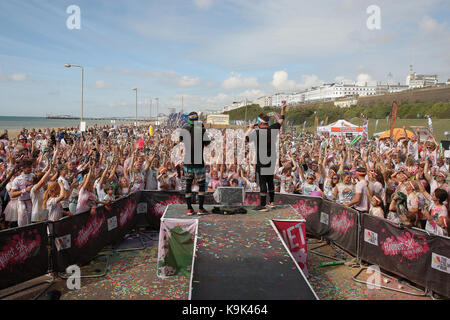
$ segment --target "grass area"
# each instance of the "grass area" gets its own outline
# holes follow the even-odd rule
[[[434,134],[437,141],[446,140],[444,133],[446,131],[450,131],[450,119],[432,119],[433,125]],[[411,126],[424,126],[428,127],[428,119],[397,119],[396,124],[396,128],[402,128],[404,125],[409,131]],[[386,119],[379,119],[378,123],[377,132],[383,132],[390,129],[390,121],[387,125]],[[376,119],[369,119],[369,138],[375,133],[374,131]],[[358,118],[355,118],[347,120],[356,125],[362,125],[363,122]],[[315,128],[310,126],[311,127],[306,127],[306,130],[312,132]],[[297,130],[301,131],[303,126],[296,126]]]

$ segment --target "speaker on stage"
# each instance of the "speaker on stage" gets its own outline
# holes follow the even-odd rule
[[[245,201],[245,193],[244,188],[240,187],[218,187],[216,191],[214,192],[213,196],[216,202],[220,204],[228,205],[237,204],[243,204]]]

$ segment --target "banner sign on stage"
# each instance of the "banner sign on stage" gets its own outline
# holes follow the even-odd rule
[[[307,242],[305,226],[305,222],[299,221],[285,221],[273,220],[273,223],[282,237],[286,245],[289,249],[291,253],[301,269],[306,276],[308,275],[307,245]]]
[[[127,233],[135,226],[136,220],[136,195],[133,194],[128,197],[120,200],[108,206],[103,206],[97,207],[95,215],[87,212],[65,218],[53,223],[54,241],[55,254],[54,257],[54,269],[59,272],[64,272],[67,267],[74,264],[81,265],[87,263],[95,257],[105,246],[120,242]]]
[[[48,273],[48,253],[47,246],[48,242],[47,223],[40,223],[24,227],[7,230],[0,232],[0,289],[4,289],[46,274]]]
[[[191,274],[192,261],[194,253],[194,241],[197,233],[198,221],[197,219],[184,220],[178,219],[162,219],[161,224],[159,238],[157,273],[158,277],[165,278],[169,276],[173,276],[179,274],[187,276]]]

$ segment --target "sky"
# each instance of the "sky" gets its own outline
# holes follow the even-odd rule
[[[394,82],[404,84],[412,62],[416,73],[437,74],[440,82],[445,82],[450,76],[450,2],[446,0],[411,0],[407,1],[367,0],[168,0],[164,1],[140,0],[52,0],[1,0],[0,5],[0,116],[44,116],[48,113],[79,116],[81,101],[81,70],[77,68],[64,68],[65,64],[82,65],[85,71],[84,94],[84,117],[135,117],[135,93],[132,88],[138,88],[138,116],[146,117],[156,114],[156,97],[159,102],[159,112],[166,113],[169,107],[180,111],[183,96],[184,111],[218,110],[234,101],[249,100],[279,92],[294,92],[325,83],[344,82],[368,83],[387,82],[389,72]],[[80,10],[80,29],[68,28],[76,21],[69,6],[77,6]],[[379,16],[367,8],[374,5],[379,9]],[[368,21],[373,24],[380,28],[368,28]]]

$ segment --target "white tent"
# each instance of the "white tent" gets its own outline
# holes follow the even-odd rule
[[[360,127],[353,124],[345,120],[339,120],[329,125],[320,127],[317,128],[317,133],[320,134],[328,133],[331,135],[344,135],[348,134],[353,135],[362,135],[363,133],[363,127]]]

